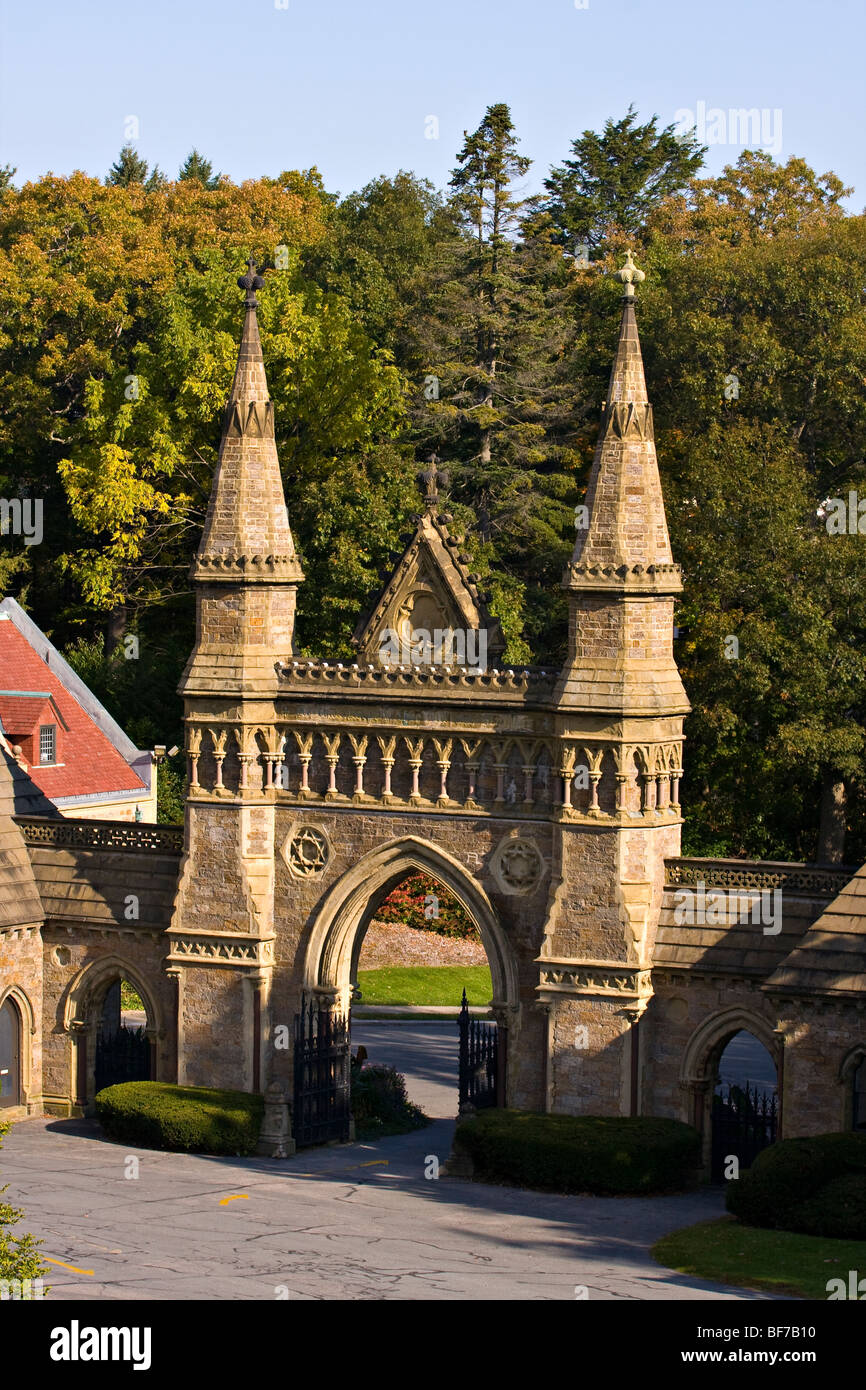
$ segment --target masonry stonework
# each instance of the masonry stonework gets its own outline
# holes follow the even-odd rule
[[[81,1111],[92,1103],[94,1022],[110,981],[123,972],[145,998],[156,1076],[194,1085],[291,1092],[293,1024],[303,998],[342,1012],[349,1007],[363,935],[384,897],[410,872],[425,871],[457,895],[481,931],[493,979],[492,1010],[503,1037],[507,1105],[556,1113],[671,1116],[697,1125],[709,1145],[715,1071],[726,1041],[745,1028],[766,1045],[778,1068],[783,1135],[850,1127],[852,1073],[866,1051],[866,883],[861,875],[809,866],[690,860],[680,857],[683,720],[690,708],[673,658],[673,615],[682,580],[670,549],[635,314],[634,285],[644,277],[627,257],[620,331],[587,496],[588,516],[562,580],[570,611],[568,652],[561,672],[467,663],[452,655],[401,662],[388,655],[388,632],[412,643],[420,630],[464,629],[498,662],[504,646],[438,495],[439,471],[429,467],[423,514],[382,594],[357,626],[355,663],[303,659],[293,643],[297,585],[304,580],[285,507],[256,312],[260,276],[244,275],[245,319],[206,524],[191,576],[197,595],[197,639],[182,680],[189,779],[183,842],[166,828],[82,826],[76,847],[52,823],[5,814],[10,887],[29,874],[28,905],[0,922],[0,984],[12,980],[37,1021],[28,1049],[27,1110]],[[779,889],[779,925],[739,920],[739,906]],[[702,917],[707,884],[733,913],[723,921]],[[134,924],[124,921],[124,902],[131,891],[147,906]]]

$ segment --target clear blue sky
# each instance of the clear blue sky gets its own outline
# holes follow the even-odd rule
[[[235,180],[316,164],[330,190],[345,194],[379,174],[408,168],[444,187],[465,129],[475,129],[489,103],[510,104],[524,151],[536,161],[524,188],[535,192],[551,163],[562,161],[574,136],[622,114],[632,101],[643,118],[657,112],[666,124],[682,109],[766,109],[767,139],[779,135],[777,111],[781,111],[781,159],[800,154],[821,173],[830,167],[856,189],[848,207],[859,212],[866,204],[863,53],[866,24],[865,0],[722,0],[590,0],[583,10],[572,0],[286,0],[194,0],[0,0],[0,162],[17,166],[17,181],[79,168],[103,177],[123,142],[126,117],[139,118],[139,152],[172,176],[193,144]],[[711,173],[738,157],[738,133],[724,130],[728,143],[710,146],[707,164]],[[439,139],[424,138],[426,117],[438,118]]]

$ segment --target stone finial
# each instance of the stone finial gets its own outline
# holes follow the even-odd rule
[[[263,287],[264,279],[257,272],[252,254],[248,259],[248,270],[247,274],[238,278],[237,282],[238,286],[246,291],[245,306],[251,308],[256,308],[258,304],[255,292]]]
[[[630,299],[635,298],[634,284],[643,282],[646,274],[634,264],[631,250],[626,250],[626,264],[613,274],[625,285],[623,298]]]
[[[448,473],[438,468],[439,460],[434,451],[430,457],[427,467],[418,474],[419,478],[425,485],[425,501],[429,510],[438,508],[439,495],[438,490],[439,484],[448,487],[450,480]]]

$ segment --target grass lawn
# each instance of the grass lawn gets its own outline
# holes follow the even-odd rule
[[[849,1270],[866,1271],[866,1242],[823,1238],[741,1225],[731,1216],[685,1228],[662,1238],[652,1247],[651,1254],[662,1265],[689,1275],[747,1288],[818,1300],[827,1300],[827,1280],[841,1278],[847,1283]]]
[[[391,967],[358,972],[358,985],[362,995],[361,1006],[378,1005],[460,1005],[464,986],[470,1005],[488,1005],[492,995],[492,982],[489,968],[485,965],[471,966],[451,966]]]

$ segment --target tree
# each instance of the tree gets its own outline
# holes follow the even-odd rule
[[[117,159],[111,167],[105,181],[107,185],[118,187],[128,187],[133,184],[144,184],[148,174],[148,166],[147,161],[140,157],[132,143],[128,143],[123,146]]]
[[[554,589],[569,549],[568,532],[572,513],[565,500],[572,487],[569,427],[561,406],[570,386],[560,374],[570,334],[566,300],[569,271],[560,250],[540,235],[523,244],[517,236],[523,203],[515,183],[527,173],[530,161],[517,153],[517,140],[507,105],[490,106],[476,132],[466,135],[451,182],[451,228],[438,242],[421,289],[416,325],[424,375],[412,394],[412,438],[422,459],[434,452],[445,462],[452,480],[449,503],[467,532],[467,544],[493,611],[504,625],[509,660],[526,661],[533,652],[547,660],[557,642],[558,597],[536,601],[542,590]],[[528,618],[529,640],[520,632]]]
[[[12,180],[16,172],[16,168],[8,164],[0,168],[0,191],[11,188],[12,186]]]
[[[573,256],[581,245],[595,251],[616,227],[632,237],[642,229],[651,210],[661,204],[665,198],[682,190],[701,167],[706,151],[693,136],[676,136],[673,124],[659,131],[657,115],[641,126],[632,105],[620,121],[607,120],[601,133],[586,130],[572,142],[572,156],[551,171],[544,183],[548,196],[535,201],[533,210],[548,214],[555,228],[557,242]]]
[[[193,148],[179,170],[178,182],[194,182],[199,184],[203,187],[210,190],[218,188],[222,175],[213,173],[213,164]]]

